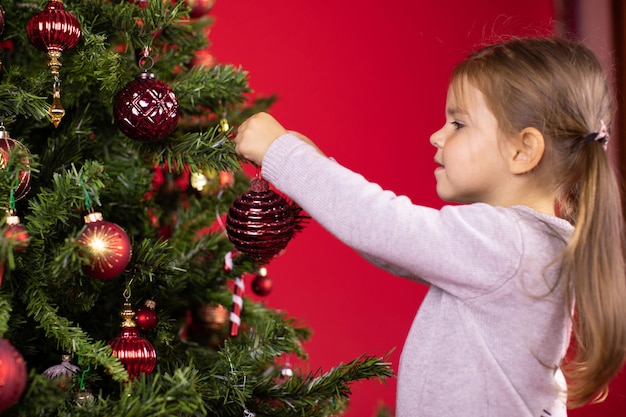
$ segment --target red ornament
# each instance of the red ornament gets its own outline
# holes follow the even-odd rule
[[[147,71],[139,74],[136,79],[127,84],[117,95],[114,104],[114,119],[121,132],[132,139],[144,142],[156,142],[163,139],[173,132],[177,125],[180,117],[180,107],[175,93],[167,84],[157,79],[156,75]]]
[[[191,9],[190,12],[190,18],[198,18],[203,16],[210,12],[215,4],[215,0],[184,0]]]
[[[236,199],[230,207],[226,221],[226,230],[229,238],[237,250],[263,263],[267,262],[285,248],[293,236],[295,229],[295,219],[292,209],[285,199],[269,188],[269,183],[262,178],[256,178],[251,181],[251,188]]]
[[[260,296],[266,296],[270,294],[273,288],[273,280],[264,273],[259,272],[253,280],[251,284],[253,292]]]
[[[19,351],[12,346],[7,339],[0,339],[0,413],[5,411],[15,404],[21,396],[26,386],[27,376],[27,370],[25,362]]]
[[[139,8],[143,9],[148,7],[149,5],[149,0],[128,0],[129,3],[133,3],[137,5]]]
[[[131,256],[132,250],[130,239],[124,230],[116,224],[110,222],[104,221],[101,212],[94,212],[85,216],[86,227],[78,238],[78,242],[85,249],[84,254],[89,258],[90,263],[83,266],[83,272],[90,277],[103,280],[111,279],[123,272],[129,262]]]
[[[81,31],[80,24],[75,16],[71,13],[65,10],[62,0],[50,0],[45,7],[43,11],[33,16],[28,22],[26,28],[27,34],[31,44],[40,50],[53,54],[60,53],[64,50],[74,48],[80,39]]]
[[[0,36],[3,32],[5,27],[5,11],[1,4],[0,6]]]
[[[27,148],[21,143],[11,138],[8,131],[2,126],[0,126],[0,168],[8,168],[8,165],[13,148],[22,150],[24,153],[28,153]],[[18,200],[24,197],[30,189],[31,173],[29,169],[24,169],[18,175],[17,184],[13,189],[14,198]],[[30,160],[26,155],[21,161],[24,166],[30,167]]]
[[[156,326],[158,322],[158,318],[155,311],[155,307],[156,303],[152,300],[148,300],[145,302],[145,306],[138,309],[135,318],[136,323],[139,328],[143,330],[151,330]]]
[[[20,224],[20,220],[18,216],[13,215],[9,215],[6,220],[5,226],[3,228],[3,233],[5,238],[10,241],[17,242],[13,247],[14,253],[20,253],[24,251],[28,246],[30,238],[27,231],[24,226]]]
[[[113,352],[113,356],[118,358],[128,372],[131,379],[135,379],[142,373],[150,374],[156,366],[156,351],[152,344],[146,339],[140,337],[133,318],[136,314],[131,308],[130,303],[126,302],[123,311],[119,314],[124,320],[121,325],[121,329],[117,337],[109,342]]]

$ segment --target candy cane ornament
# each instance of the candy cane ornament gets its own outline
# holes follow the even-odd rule
[[[240,317],[243,306],[243,298],[245,286],[244,281],[242,277],[237,277],[234,282],[233,295],[232,297],[233,305],[230,315],[230,336],[235,338],[238,334],[241,321],[241,317]]]

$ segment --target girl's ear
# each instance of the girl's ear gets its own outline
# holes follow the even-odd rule
[[[512,174],[524,174],[534,169],[540,163],[545,151],[545,139],[542,133],[537,128],[529,127],[522,130],[513,141],[511,157],[509,160],[509,167]]]

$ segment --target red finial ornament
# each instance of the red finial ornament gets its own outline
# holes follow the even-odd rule
[[[26,28],[28,37],[32,45],[42,51],[52,54],[59,54],[65,50],[75,47],[80,39],[81,31],[80,25],[76,17],[71,13],[65,10],[62,0],[50,0],[45,7],[43,11],[33,16],[28,22]]]
[[[135,312],[133,311],[129,302],[124,302],[124,309],[119,315],[125,320],[121,324],[121,329],[117,337],[109,342],[113,352],[113,356],[117,357],[126,369],[131,379],[136,379],[142,373],[150,374],[154,369],[157,361],[156,351],[152,344],[146,339],[139,336],[139,332],[133,319]]]
[[[59,60],[63,51],[75,47],[80,39],[81,33],[80,25],[76,17],[71,13],[65,10],[62,0],[50,0],[46,5],[43,11],[31,17],[26,26],[26,30],[30,43],[41,51],[47,52],[49,59],[48,65],[54,78],[53,91],[53,99],[49,111],[53,123],[56,128],[65,114],[65,110],[61,102],[59,70],[62,65]]]
[[[269,188],[269,183],[261,178],[256,178],[251,181],[251,188],[234,201],[229,210],[226,221],[226,230],[229,238],[237,250],[263,263],[267,262],[285,248],[295,233],[295,217],[292,209],[285,199]]]

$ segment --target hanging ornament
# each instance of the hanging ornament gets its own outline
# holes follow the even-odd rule
[[[149,0],[128,0],[129,3],[133,3],[142,9],[147,8],[149,5]]]
[[[84,254],[89,260],[89,264],[83,265],[83,272],[90,277],[103,280],[111,279],[122,273],[128,264],[131,256],[132,250],[130,239],[124,230],[118,225],[103,220],[103,215],[99,212],[92,212],[84,217],[85,228],[78,238],[78,242],[84,249]]]
[[[29,192],[31,180],[30,164],[30,160],[28,157],[28,149],[21,143],[11,138],[4,125],[0,123],[0,168],[8,169],[11,154],[14,149],[18,149],[25,155],[21,160],[22,165],[24,165],[26,169],[20,171],[15,181],[15,185],[12,189],[14,199],[19,200],[25,196]]]
[[[131,305],[128,301],[124,303],[124,310],[120,311],[120,316],[124,319],[121,325],[121,329],[117,337],[110,341],[109,344],[113,351],[113,356],[117,357],[126,369],[131,379],[135,379],[142,373],[150,374],[154,369],[157,361],[155,348],[147,339],[140,337],[134,320],[135,314],[131,307]]]
[[[229,317],[229,312],[223,305],[219,304],[216,306],[207,304],[198,307],[194,310],[193,319],[194,323],[198,324],[202,328],[211,332],[218,332],[223,328]]]
[[[155,311],[156,303],[152,300],[146,300],[144,306],[138,309],[135,318],[136,323],[139,328],[143,330],[150,330],[154,328],[158,323],[158,319],[157,315]]]
[[[25,362],[19,351],[12,346],[7,339],[0,339],[0,413],[4,412],[16,403],[21,396],[26,386],[27,378],[27,370]]]
[[[175,92],[165,83],[157,79],[157,76],[149,71],[153,63],[146,47],[139,61],[139,65],[143,71],[132,81],[125,86],[116,96],[113,110],[115,122],[121,132],[132,139],[143,142],[156,142],[162,140],[174,131],[180,118],[180,108]]]
[[[87,407],[91,405],[95,402],[95,398],[93,394],[88,390],[79,390],[75,395],[74,400],[75,398],[75,403],[80,407]]]
[[[254,178],[251,182],[251,188],[234,201],[229,209],[226,221],[226,230],[229,238],[237,250],[262,263],[266,263],[285,248],[294,234],[295,228],[295,219],[292,209],[285,199],[269,188],[269,183],[261,178]]]
[[[62,0],[49,0],[43,11],[31,17],[26,26],[27,35],[32,45],[42,51],[47,52],[49,60],[48,65],[54,78],[53,91],[53,99],[49,111],[53,123],[56,128],[65,114],[65,110],[61,102],[59,70],[62,65],[59,60],[62,52],[75,47],[80,39],[81,33],[80,25],[76,17],[71,13],[65,10]]]
[[[191,9],[189,14],[191,18],[198,18],[203,16],[209,13],[214,6],[216,0],[185,0],[186,3]]]
[[[273,288],[273,282],[271,278],[267,276],[267,269],[264,267],[260,267],[258,271],[256,276],[253,280],[251,285],[254,293],[260,296],[266,296],[270,294]]]
[[[12,250],[16,253],[22,253],[28,246],[30,238],[28,233],[24,226],[20,224],[20,219],[14,212],[14,210],[9,210],[8,216],[5,220],[5,224],[2,230],[4,236],[8,241],[15,242]]]
[[[45,370],[42,374],[47,378],[57,380],[59,384],[63,387],[65,387],[69,381],[76,373],[79,369],[79,367],[70,363],[71,355],[64,354],[61,359],[62,363],[50,367]]]

